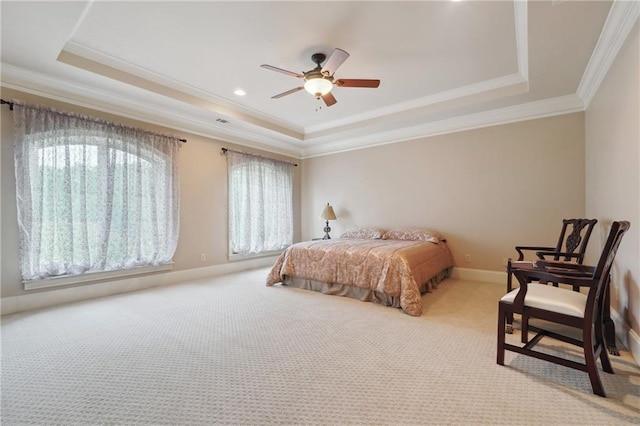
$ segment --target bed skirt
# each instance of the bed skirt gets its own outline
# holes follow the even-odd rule
[[[281,284],[303,289],[315,291],[330,295],[334,295],[352,298],[367,302],[372,302],[391,307],[401,308],[400,301],[400,297],[390,295],[364,288],[341,284],[333,284],[324,282],[285,275]],[[438,284],[445,279],[450,277],[453,268],[447,268],[426,282],[419,286],[421,295],[428,292],[429,287],[436,288]]]

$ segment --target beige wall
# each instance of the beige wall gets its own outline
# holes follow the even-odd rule
[[[597,250],[602,248],[607,231],[606,226],[615,220],[629,220],[632,226],[621,243],[612,274],[612,307],[620,315],[622,322],[633,331],[620,330],[623,340],[630,339],[627,346],[633,350],[635,358],[640,362],[640,244],[640,104],[640,30],[637,22],[587,110],[585,116],[586,136],[586,214],[602,219],[600,230],[594,236],[595,241],[590,246],[589,255],[591,259],[595,258]]]
[[[329,201],[334,207],[339,220],[331,223],[334,238],[346,229],[358,226],[378,226],[388,228],[400,226],[425,226],[441,231],[448,240],[458,267],[500,271],[504,271],[503,258],[515,256],[514,245],[556,245],[562,218],[584,216],[584,113],[566,115],[462,132],[372,148],[306,159],[303,164],[302,229],[303,239],[322,236],[323,221],[319,217],[323,205]],[[471,254],[471,263],[464,263],[464,254]]]
[[[200,136],[160,127],[71,105],[3,88],[0,93],[3,99],[17,98],[27,102],[53,106],[63,110],[82,113],[185,138],[189,141],[182,145],[180,156],[181,210],[179,243],[174,257],[174,271],[224,264],[228,262],[227,175],[226,159],[220,152],[221,147],[240,148],[246,151],[258,151]],[[1,182],[1,256],[0,294],[3,298],[25,294],[19,272],[14,168],[13,159],[12,114],[8,107],[4,106],[0,109],[2,124],[2,137],[0,146]],[[297,166],[294,176],[294,240],[300,240],[300,214],[301,172]],[[200,262],[200,253],[205,253],[206,261]],[[293,160],[289,158],[266,153],[270,156]],[[33,294],[36,290],[27,292]]]

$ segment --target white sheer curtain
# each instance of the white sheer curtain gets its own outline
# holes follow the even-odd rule
[[[280,250],[292,244],[293,238],[293,164],[249,154],[227,151],[228,168],[230,244],[232,254],[242,254],[259,253],[267,251]]]
[[[164,264],[171,261],[177,244],[179,228],[179,191],[178,158],[180,142],[175,138],[92,118],[14,101],[15,146],[14,150],[22,277],[27,281],[62,275],[72,275]]]

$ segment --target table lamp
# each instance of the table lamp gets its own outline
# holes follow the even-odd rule
[[[326,224],[324,228],[325,235],[324,235],[323,239],[331,239],[330,235],[329,234],[331,230],[329,223],[330,220],[337,220],[337,218],[334,211],[332,206],[328,203],[327,204],[324,208],[320,216],[322,219],[326,220]]]

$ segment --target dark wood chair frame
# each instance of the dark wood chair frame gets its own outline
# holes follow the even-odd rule
[[[583,263],[589,239],[597,222],[597,219],[575,218],[571,219],[563,219],[563,223],[559,238],[556,247],[538,246],[516,246],[515,249],[518,253],[518,258],[515,262],[509,258],[507,262],[507,293],[513,290],[512,275],[512,269],[523,265],[517,262],[523,262],[525,257],[524,252],[534,251],[538,259],[543,260],[551,258],[557,261],[563,260],[569,262],[573,261],[578,264]],[[510,334],[513,332],[513,317],[509,317],[505,331]],[[575,286],[573,291],[580,291]],[[556,286],[559,284],[554,282],[553,285]],[[525,316],[523,323],[527,320]]]
[[[517,261],[524,261],[526,251],[533,251],[539,260],[544,260],[550,257],[555,260],[573,261],[578,264],[583,263],[589,239],[598,220],[594,219],[574,218],[576,219],[563,219],[563,224],[559,238],[556,247],[528,246],[516,246],[515,249],[518,253],[518,257]],[[510,258],[507,267],[508,276],[507,279],[507,292],[512,291],[512,275],[509,269],[513,266]],[[568,232],[570,226],[573,228]]]
[[[612,222],[611,229],[598,263],[596,267],[579,264],[565,263],[554,261],[537,261],[532,267],[514,268],[512,272],[520,284],[520,288],[513,302],[501,300],[499,303],[497,343],[497,364],[504,365],[505,351],[511,351],[547,361],[588,373],[594,393],[600,396],[606,396],[598,371],[597,361],[599,357],[604,371],[613,374],[613,370],[605,345],[603,322],[603,313],[605,309],[605,295],[614,258],[624,233],[629,229],[630,224],[626,221]],[[528,285],[532,280],[543,280],[588,288],[586,307],[582,318],[528,306],[525,304]],[[509,344],[505,342],[505,328],[508,316],[518,313],[530,318],[536,318],[576,328],[582,330],[582,340],[574,339],[542,328],[526,325],[523,329],[522,340],[523,346]],[[557,339],[567,343],[583,347],[585,364],[533,350],[534,346],[545,336]],[[528,330],[538,333],[532,339],[528,339]]]

